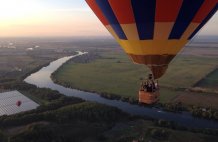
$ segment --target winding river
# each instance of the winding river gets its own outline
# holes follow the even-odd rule
[[[95,93],[93,93],[85,92],[74,89],[66,88],[60,85],[54,83],[50,77],[52,73],[58,69],[62,64],[66,62],[72,58],[86,54],[88,53],[86,52],[82,52],[78,51],[78,54],[77,54],[73,56],[64,57],[52,62],[47,66],[36,72],[27,77],[24,81],[30,84],[36,85],[37,87],[44,88],[49,88],[53,90],[56,90],[63,94],[67,96],[72,96],[80,98],[88,101],[100,103],[119,108],[120,109],[125,112],[129,113],[133,115],[137,115],[149,117],[157,119],[162,119],[170,121],[173,121],[183,126],[186,126],[196,128],[218,128],[218,122],[210,120],[208,120],[197,118],[192,117],[191,113],[186,112],[180,113],[176,113],[166,112],[156,108],[150,108],[136,105],[130,104],[129,103],[116,100],[111,100],[104,98],[99,95]]]

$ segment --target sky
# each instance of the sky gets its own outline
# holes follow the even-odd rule
[[[0,37],[10,37],[41,36],[45,37],[48,36],[106,36],[110,35],[97,18],[88,6],[84,0],[0,0]],[[216,14],[209,22],[201,31],[199,35],[214,35],[218,36],[218,27],[217,29],[218,21],[218,11]]]

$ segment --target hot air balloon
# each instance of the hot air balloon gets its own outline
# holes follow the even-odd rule
[[[218,8],[218,0],[86,0],[87,3],[106,28],[113,36],[134,63],[143,64],[149,67],[155,80],[156,80],[163,76],[167,69],[169,64],[177,54],[198,32],[209,20],[216,12]],[[157,101],[158,93],[144,93],[140,91],[138,96],[144,96],[144,98],[141,97],[141,102],[149,103],[153,103]]]
[[[16,104],[19,108],[20,107],[22,103],[21,101],[17,101]]]

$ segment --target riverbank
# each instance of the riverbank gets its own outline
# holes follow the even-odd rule
[[[158,103],[151,105],[142,104],[138,104],[138,100],[134,98],[122,97],[118,95],[106,93],[98,92],[90,90],[86,90],[78,88],[74,88],[64,83],[58,82],[53,75],[51,77],[54,82],[55,83],[59,84],[67,88],[80,90],[81,91],[94,93],[99,95],[104,98],[112,100],[116,100],[124,102],[128,102],[128,103],[142,106],[150,108],[158,108],[164,111],[167,111],[175,113],[188,112],[190,112],[194,117],[207,119],[210,120],[214,120],[218,121],[218,110],[208,107],[194,106],[196,105],[191,106],[187,106],[182,104],[181,102],[169,103]]]

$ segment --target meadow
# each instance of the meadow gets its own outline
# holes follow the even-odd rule
[[[209,88],[213,89],[218,90],[218,69],[215,70],[209,74],[204,78],[197,83],[196,86],[202,87],[205,88]]]

